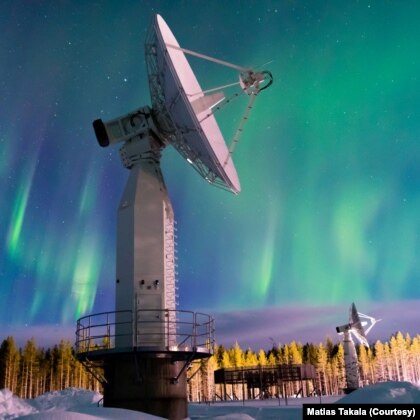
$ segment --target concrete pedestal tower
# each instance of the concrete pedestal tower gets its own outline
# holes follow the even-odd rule
[[[90,369],[100,366],[103,370],[104,406],[133,409],[171,419],[182,419],[188,417],[186,369],[192,360],[211,356],[214,339],[213,319],[208,315],[176,310],[175,265],[175,234],[173,210],[162,175],[159,163],[163,144],[154,132],[150,111],[146,106],[136,118],[124,116],[117,123],[130,128],[132,136],[120,149],[123,165],[131,171],[118,209],[116,283],[116,298],[115,311],[92,315],[79,319],[77,330],[77,356]],[[97,120],[95,127],[98,138],[103,138],[104,124]]]

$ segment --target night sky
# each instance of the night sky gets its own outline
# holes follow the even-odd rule
[[[237,64],[271,70],[275,83],[260,94],[233,157],[243,191],[237,196],[209,185],[171,148],[166,148],[161,164],[177,220],[178,238],[179,308],[221,313],[282,308],[345,308],[337,324],[346,320],[347,308],[354,300],[366,314],[371,306],[401,308],[420,299],[420,31],[420,4],[416,1],[123,1],[1,1],[0,5],[0,328],[73,326],[77,318],[89,313],[114,310],[116,210],[129,172],[121,166],[117,147],[99,148],[91,124],[96,118],[110,119],[150,103],[143,43],[154,13],[162,14],[181,46]],[[237,71],[192,58],[190,62],[203,89],[238,81]],[[216,116],[229,145],[247,102],[244,96]],[[398,322],[389,327],[389,335],[398,329]]]

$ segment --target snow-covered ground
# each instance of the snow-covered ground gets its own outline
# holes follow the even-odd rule
[[[159,418],[150,415],[129,410],[102,407],[97,404],[102,398],[101,394],[80,389],[70,388],[65,390],[48,393],[31,400],[24,400],[17,397],[7,390],[0,390],[0,419],[5,420],[19,418],[43,420],[88,420],[99,419],[150,420]],[[286,405],[285,400],[274,399],[259,401],[253,400],[234,402],[222,402],[209,405],[203,404],[189,404],[189,419],[210,419],[225,420],[302,419],[302,403],[320,403],[319,397],[311,398],[289,398]],[[362,388],[342,398],[338,397],[322,397],[321,402],[325,404],[337,402],[344,404],[357,403],[369,403],[373,404],[386,403],[404,403],[409,404],[420,403],[420,389],[412,384],[405,382],[386,382]]]

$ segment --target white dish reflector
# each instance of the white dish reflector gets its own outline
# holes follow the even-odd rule
[[[237,173],[222,134],[215,118],[211,113],[211,108],[224,99],[221,93],[209,95],[204,94],[185,56],[184,52],[178,49],[179,45],[165,21],[160,15],[156,15],[145,45],[153,112],[158,129],[168,143],[172,144],[195,168],[206,180],[230,190],[235,193],[240,193],[240,185]]]

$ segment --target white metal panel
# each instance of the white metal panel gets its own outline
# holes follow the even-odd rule
[[[237,173],[220,129],[213,114],[204,119],[203,112],[198,115],[195,114],[191,102],[204,95],[200,86],[183,52],[167,45],[180,46],[168,26],[161,16],[156,15],[156,30],[158,41],[158,63],[159,69],[163,74],[165,101],[174,123],[180,130],[184,130],[184,138],[188,145],[201,160],[207,166],[219,177],[223,180],[230,189],[236,193],[240,191],[240,185]]]

